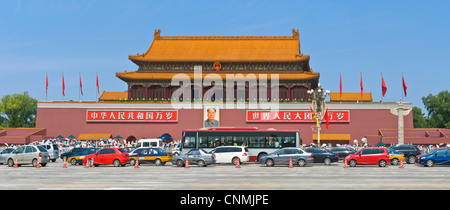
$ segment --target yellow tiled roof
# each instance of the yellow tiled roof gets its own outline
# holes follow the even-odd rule
[[[344,92],[342,93],[342,97],[340,96],[340,92],[331,92],[330,95],[330,101],[335,101],[333,102],[340,101],[358,101],[371,102],[372,100],[372,96],[371,92],[367,93],[363,93],[362,98],[360,92]]]
[[[78,140],[91,140],[89,139],[99,140],[100,138],[107,139],[112,138],[112,134],[108,133],[89,133],[85,134],[80,134],[77,139]]]
[[[217,62],[266,62],[270,61],[279,62],[288,62],[305,60],[309,60],[309,56],[300,54],[300,47],[299,32],[293,29],[293,36],[160,36],[160,30],[156,31],[153,42],[145,54],[129,55],[129,60],[142,61],[175,61],[186,62],[193,61],[197,62],[202,61]]]
[[[245,78],[249,74],[254,74],[258,80],[261,73],[267,75],[267,80],[271,80],[271,74],[276,74],[279,76],[279,80],[304,80],[318,78],[320,77],[320,73],[306,72],[293,71],[275,72],[246,72],[223,71],[219,72],[208,72],[210,73],[219,75],[224,81],[227,77],[227,74],[242,74]],[[183,74],[187,75],[190,79],[194,79],[194,73],[192,72],[181,71],[179,72],[157,71],[135,71],[131,72],[116,72],[116,76],[122,79],[155,79],[170,80],[177,74]],[[203,79],[210,74],[203,72],[202,79]]]
[[[320,136],[321,140],[350,140],[350,134],[321,134]],[[314,133],[313,136],[313,140],[317,140],[317,134]]]
[[[127,99],[128,97],[128,92],[107,92],[105,90],[99,98],[99,101],[111,101],[116,100]]]

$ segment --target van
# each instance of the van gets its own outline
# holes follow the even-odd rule
[[[46,149],[49,155],[48,158],[49,161],[55,162],[56,160],[59,156],[59,150],[58,145],[54,144],[39,144],[42,146]]]
[[[162,139],[141,139],[137,142],[136,146],[137,148],[142,147],[153,147],[160,148],[162,147],[163,143]]]
[[[215,157],[216,163],[231,163],[235,165],[237,164],[237,161],[239,157],[240,163],[244,162],[248,162],[249,160],[248,150],[247,147],[241,146],[220,146],[222,147],[218,147],[213,150],[212,151]]]

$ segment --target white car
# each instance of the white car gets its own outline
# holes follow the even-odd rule
[[[241,163],[250,161],[249,160],[248,150],[246,147],[242,146],[222,146],[215,148],[212,152],[215,157],[216,163],[231,163],[235,165],[237,164],[237,161],[239,157],[240,163]]]

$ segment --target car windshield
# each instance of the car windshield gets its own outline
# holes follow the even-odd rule
[[[122,153],[128,153],[122,148],[117,149]]]
[[[430,151],[425,154],[435,154],[438,150],[439,149],[434,149]]]
[[[43,146],[39,145],[36,147],[40,150],[39,151],[43,152],[47,152],[47,151]]]

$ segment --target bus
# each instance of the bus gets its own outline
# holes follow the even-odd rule
[[[184,130],[182,132],[182,139],[180,143],[180,152],[182,155],[187,153],[190,149],[199,148],[203,149],[208,152],[217,147],[222,146],[247,146],[249,153],[250,161],[259,161],[262,156],[273,152],[281,148],[288,147],[300,147],[301,143],[301,139],[299,137],[299,130],[278,130],[274,129],[260,130],[255,127],[216,127],[212,128],[208,128]]]

